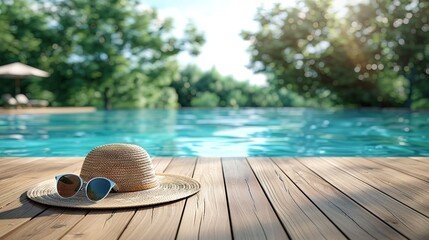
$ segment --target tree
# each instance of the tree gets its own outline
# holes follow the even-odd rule
[[[180,52],[187,51],[194,55],[199,53],[199,48],[204,42],[203,36],[192,23],[186,27],[184,37],[179,39],[172,34],[173,20],[160,18],[154,9],[140,9],[138,0],[106,0],[94,1],[78,0],[74,1],[60,0],[17,0],[15,1],[1,1],[0,6],[0,40],[5,44],[0,46],[0,63],[18,61],[44,68],[53,74],[49,79],[27,86],[34,92],[49,92],[54,105],[88,105],[103,106],[107,109],[114,107],[176,107],[178,98],[170,84],[178,73],[179,67],[175,57]]]
[[[209,71],[204,72],[194,65],[187,65],[181,72],[180,76],[172,83],[172,87],[177,91],[180,107],[272,107],[295,106],[318,106],[312,102],[306,102],[300,97],[284,88],[278,89],[268,86],[254,86],[245,81],[240,81],[230,76],[223,76],[217,72],[214,68]]]
[[[0,1],[0,65],[16,62],[20,62],[40,68],[44,69],[48,69],[51,62],[50,56],[52,55],[52,44],[58,36],[56,32],[49,28],[49,20],[47,16],[33,8],[35,2],[28,0],[16,0],[12,1]],[[14,93],[12,81],[8,84],[0,84],[0,93]],[[25,92],[31,82],[29,79],[21,82],[21,89]]]
[[[192,99],[196,96],[197,92],[195,88],[195,84],[199,81],[203,74],[201,70],[197,66],[193,65],[187,65],[174,80],[171,85],[175,90],[178,96],[178,102],[179,106],[186,107],[190,107]]]
[[[255,32],[243,32],[243,38],[252,42],[249,50],[251,55],[251,67],[257,72],[263,72],[272,76],[270,83],[274,86],[287,88],[308,98],[326,99],[338,105],[367,106],[398,106],[402,103],[401,90],[396,89],[398,78],[393,76],[393,81],[385,79],[393,74],[388,72],[384,63],[388,61],[382,55],[383,49],[376,47],[383,44],[389,45],[389,40],[370,21],[379,15],[372,15],[379,8],[358,8],[355,12],[351,11],[345,20],[341,20],[330,11],[331,0],[305,0],[299,2],[298,6],[290,8],[284,8],[278,4],[268,11],[260,9],[256,18],[261,28]],[[368,28],[360,28],[354,17],[365,23]],[[391,35],[397,36],[396,30],[389,29]],[[358,6],[366,6],[364,3]]]
[[[146,107],[159,106],[159,97],[154,97],[153,91],[160,91],[167,94],[164,99],[171,99],[163,106],[174,106],[176,97],[171,95],[175,91],[161,90],[167,88],[177,72],[178,66],[173,57],[180,52],[188,49],[193,53],[198,53],[198,46],[205,41],[192,25],[187,28],[186,39],[177,39],[172,34],[172,19],[159,19],[157,12],[153,9],[138,11],[138,1],[103,0],[99,1],[76,0],[76,1],[54,0],[44,6],[50,16],[54,16],[54,28],[61,33],[68,42],[63,44],[72,50],[67,63],[73,70],[74,75],[72,84],[78,92],[83,83],[90,91],[86,92],[89,101],[96,104],[93,99],[103,102],[104,108],[108,109],[114,106]],[[68,79],[70,76],[58,76],[57,78]],[[72,97],[71,102],[77,102]]]
[[[416,0],[411,1],[399,0],[371,0],[351,7],[348,20],[353,27],[352,34],[358,35],[361,40],[373,48],[376,53],[373,57],[383,63],[377,65],[391,71],[395,74],[403,77],[408,83],[404,86],[407,88],[405,106],[409,108],[412,106],[413,100],[419,100],[423,98],[429,98],[429,88],[427,82],[429,78],[429,2]]]
[[[191,106],[193,107],[197,107],[210,108],[217,107],[219,103],[219,98],[216,94],[209,92],[201,92],[203,93],[198,93],[196,97],[192,98],[191,102]]]

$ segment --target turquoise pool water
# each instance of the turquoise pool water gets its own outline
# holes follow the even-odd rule
[[[388,111],[331,111],[285,108],[283,109],[242,109],[238,110],[228,109],[202,110],[187,109],[183,110],[151,110],[98,112],[78,114],[18,115],[0,115],[0,156],[84,156],[93,148],[99,145],[110,143],[134,143],[144,147],[152,156],[410,156],[429,156],[429,113],[419,113]]]

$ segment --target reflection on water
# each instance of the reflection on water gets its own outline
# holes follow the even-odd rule
[[[84,156],[93,148],[99,145],[110,143],[135,143],[145,148],[151,155],[158,156],[399,156],[412,155],[429,156],[429,113],[364,111],[328,111],[305,109],[282,108],[284,109],[225,109],[203,110],[187,109],[181,110],[97,111],[99,112],[78,114],[38,115],[0,115],[0,156]]]

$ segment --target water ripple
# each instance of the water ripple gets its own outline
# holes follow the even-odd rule
[[[253,109],[204,109],[117,111],[78,114],[28,115],[0,115],[0,156],[84,156],[93,148],[101,144],[114,143],[133,143],[143,146],[151,155],[158,156],[410,156],[429,156],[429,114],[398,111],[340,111],[334,110],[326,111],[300,108],[264,109]]]

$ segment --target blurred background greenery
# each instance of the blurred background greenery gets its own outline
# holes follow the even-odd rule
[[[204,29],[198,29],[192,24],[188,24],[182,37],[173,35],[174,23],[172,19],[160,18],[155,8],[139,9],[137,0],[100,0],[96,1],[78,0],[2,0],[0,4],[0,65],[16,62],[21,62],[50,72],[51,76],[46,79],[27,79],[21,82],[21,91],[31,98],[48,99],[52,106],[94,106],[102,108],[243,107],[279,107],[288,106],[311,107],[403,107],[415,109],[429,108],[429,2],[416,0],[367,0],[349,6],[344,16],[332,14],[332,0],[301,0],[293,7],[275,3],[271,8],[258,8],[255,19],[259,27],[255,32],[243,29],[242,38],[250,42],[249,53],[250,67],[256,73],[265,73],[269,83],[265,86],[256,86],[229,76],[222,76],[215,68],[206,72],[193,65],[182,66],[176,58],[181,51],[197,56],[204,41]],[[13,82],[0,79],[0,94],[15,92]]]

